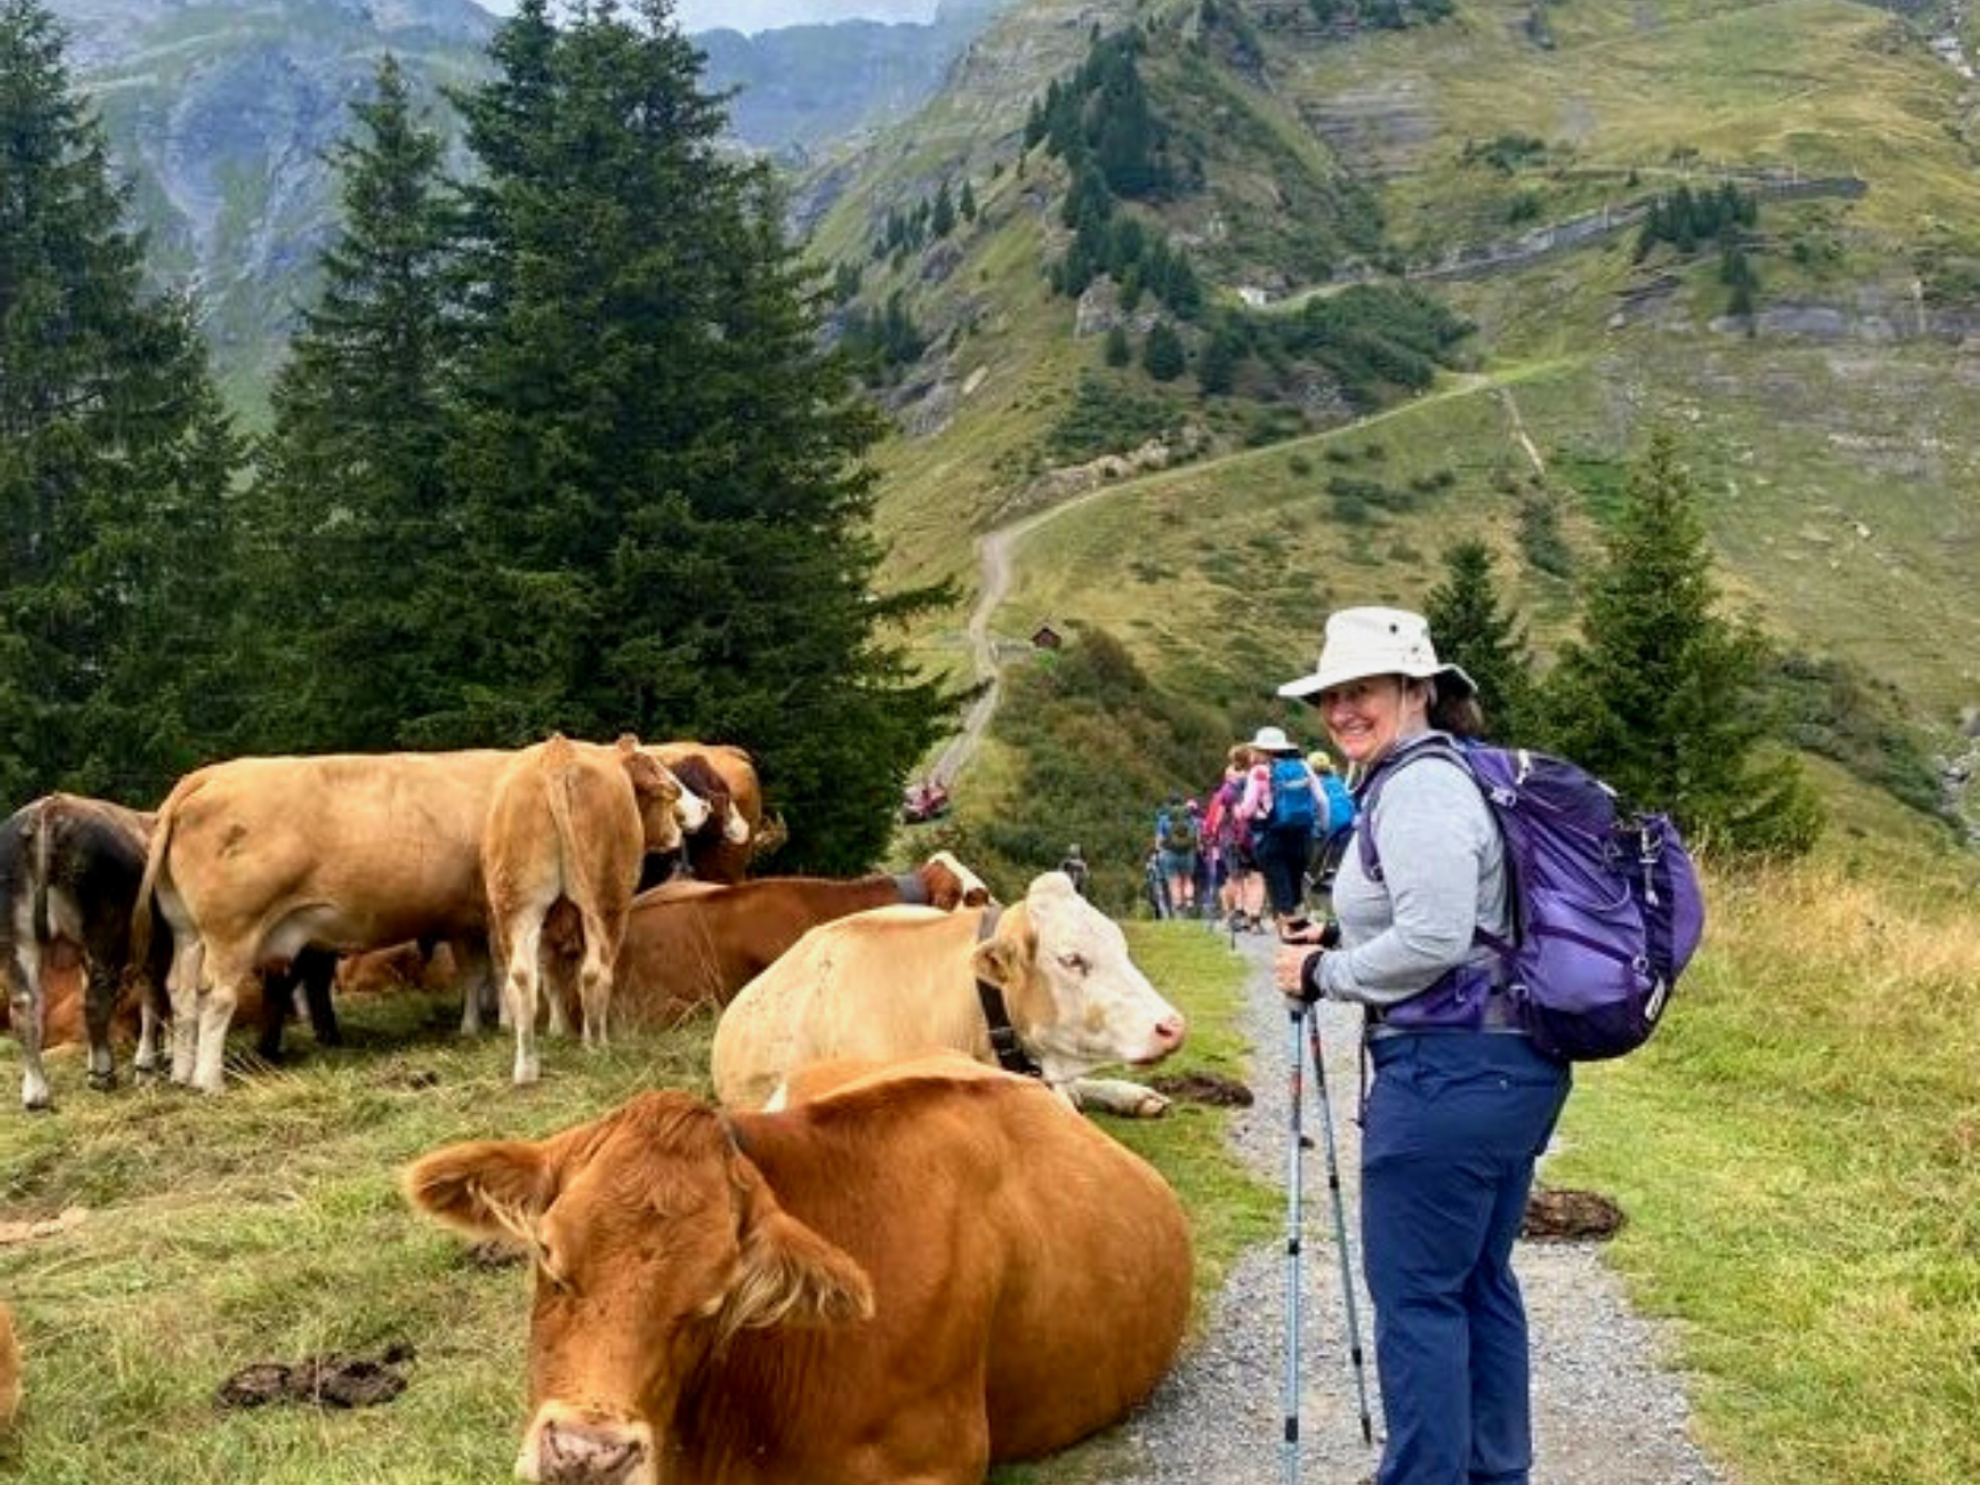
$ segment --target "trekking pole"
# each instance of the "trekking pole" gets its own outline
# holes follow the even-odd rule
[[[1341,1273],[1351,1362],[1357,1387],[1363,1441],[1372,1446],[1372,1426],[1343,1198],[1324,1062],[1324,1052],[1317,1011],[1308,1015],[1309,1044],[1316,1077],[1316,1088],[1324,1134],[1327,1179],[1331,1194],[1336,1243]]]
[[[1309,1008],[1296,1002],[1290,1010],[1289,1119],[1286,1299],[1286,1323],[1284,1459],[1286,1485],[1299,1485],[1299,1434],[1298,1429],[1301,1298],[1300,1259],[1302,1220],[1301,1163],[1301,1104],[1303,1079],[1301,1023]]]

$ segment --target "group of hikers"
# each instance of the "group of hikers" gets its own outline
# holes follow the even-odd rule
[[[1279,726],[1267,726],[1229,750],[1222,776],[1204,801],[1173,794],[1157,812],[1144,874],[1148,899],[1156,917],[1216,918],[1235,931],[1264,932],[1305,920],[1308,890],[1326,891],[1355,819],[1356,806],[1330,755],[1323,749],[1304,754]],[[1265,921],[1268,901],[1273,923]]]

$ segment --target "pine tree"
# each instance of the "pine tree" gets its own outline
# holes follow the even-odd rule
[[[583,9],[542,47],[543,5],[530,0],[497,36],[497,78],[460,101],[482,173],[467,202],[478,249],[459,299],[468,334],[460,380],[461,418],[448,463],[469,501],[456,581],[457,678],[423,721],[435,740],[521,741],[554,726],[584,735],[703,736],[750,745],[791,834],[780,863],[794,870],[853,871],[878,854],[905,773],[935,737],[945,693],[910,677],[903,654],[881,628],[946,593],[919,591],[879,600],[871,589],[881,553],[868,533],[873,475],[861,459],[879,430],[837,358],[817,349],[814,278],[782,235],[783,205],[769,171],[720,148],[721,105],[698,89],[698,54],[676,30],[668,0]],[[551,88],[527,86],[539,58]]]
[[[978,202],[970,182],[966,178],[959,197],[958,208],[963,219],[967,222],[974,223],[977,219],[979,212]]]
[[[1446,579],[1428,593],[1424,609],[1440,659],[1462,666],[1475,682],[1491,736],[1515,742],[1532,740],[1532,658],[1522,629],[1511,614],[1502,612],[1493,580],[1491,554],[1482,542],[1467,540],[1458,543],[1445,552]]]
[[[439,473],[445,444],[443,291],[448,239],[439,199],[443,141],[417,117],[404,74],[389,55],[377,69],[372,95],[352,106],[358,131],[331,151],[342,189],[344,226],[322,261],[324,283],[318,303],[306,311],[272,395],[274,428],[259,451],[255,526],[267,539],[254,606],[263,614],[274,678],[259,746],[269,750],[378,750],[398,747],[409,698],[422,695],[452,666],[452,651],[430,625],[430,595],[450,584],[458,521]]]
[[[944,239],[953,231],[956,224],[956,211],[946,177],[940,184],[931,212],[929,226],[935,238]]]
[[[1755,630],[1735,627],[1713,613],[1716,594],[1695,490],[1669,433],[1660,431],[1632,471],[1623,508],[1606,541],[1606,560],[1589,587],[1581,625],[1582,639],[1566,649],[1548,681],[1545,702],[1554,738],[1561,751],[1602,775],[1627,797],[1668,807],[1689,835],[1728,849],[1792,854],[1807,849],[1821,829],[1821,808],[1791,756],[1766,748],[1771,713],[1757,692],[1767,649]]]
[[[1132,348],[1125,327],[1117,321],[1109,328],[1104,344],[1104,358],[1107,365],[1116,369],[1125,367],[1132,361]]]
[[[1157,321],[1144,341],[1143,362],[1145,369],[1152,378],[1161,382],[1174,381],[1186,368],[1186,352],[1179,335],[1167,321]]]
[[[127,194],[112,184],[101,129],[73,92],[54,19],[36,0],[0,0],[0,483],[0,697],[8,706],[9,743],[0,752],[0,794],[16,802],[56,786],[151,804],[193,760],[221,749],[244,705],[240,690],[222,685],[233,520],[225,495],[239,454],[213,389],[189,304],[176,297],[148,297],[142,286],[143,240],[123,225]]]

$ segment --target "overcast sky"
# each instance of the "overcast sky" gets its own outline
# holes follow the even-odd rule
[[[932,17],[937,0],[676,0],[676,15],[684,30],[692,32],[726,26],[746,33],[803,23],[831,21],[859,17],[895,21],[927,21]],[[514,8],[513,0],[477,0],[485,8],[497,14],[509,14]]]

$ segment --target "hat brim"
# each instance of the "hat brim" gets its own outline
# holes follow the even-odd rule
[[[1478,688],[1462,667],[1452,664],[1425,669],[1399,668],[1391,663],[1379,666],[1323,668],[1277,687],[1277,695],[1291,699],[1308,701],[1320,692],[1354,681],[1385,674],[1398,674],[1414,679],[1433,679],[1441,695],[1457,697],[1474,696]]]

